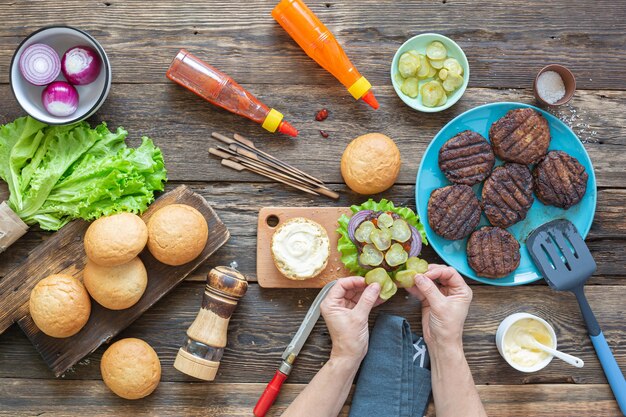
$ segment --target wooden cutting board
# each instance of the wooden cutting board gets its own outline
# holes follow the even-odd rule
[[[321,288],[328,282],[339,278],[351,275],[340,260],[340,255],[336,248],[339,235],[336,231],[338,226],[337,221],[342,214],[350,214],[351,210],[347,207],[265,207],[260,210],[258,219],[257,238],[257,277],[259,285],[266,288]],[[329,236],[330,248],[330,255],[327,266],[321,274],[314,278],[306,280],[292,280],[284,277],[275,266],[272,258],[270,246],[273,233],[281,224],[295,217],[305,217],[318,223],[325,228]]]
[[[226,242],[230,237],[229,231],[203,197],[193,192],[185,186],[180,186],[157,199],[141,217],[147,222],[151,215],[159,209],[170,204],[177,203],[190,205],[200,211],[207,221],[209,229],[209,237],[206,247],[199,257],[185,265],[174,267],[159,263],[146,249],[140,255],[148,274],[147,288],[138,303],[128,309],[116,311],[106,309],[93,300],[90,318],[80,332],[68,338],[53,338],[46,335],[39,330],[28,313],[28,303],[31,290],[38,281],[53,273],[65,273],[70,274],[82,280],[82,272],[86,259],[83,244],[83,237],[89,223],[82,221],[75,221],[67,225],[34,250],[23,263],[0,280],[0,334],[16,321],[34,345],[45,361],[57,377],[84,357],[112,338],[138,318],[143,313],[171,290]]]

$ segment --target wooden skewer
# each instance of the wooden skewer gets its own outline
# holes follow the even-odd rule
[[[315,177],[314,177],[299,169],[292,166],[257,148],[252,141],[238,134],[234,134],[234,139],[221,134],[217,132],[213,132],[211,136],[229,145],[241,146],[246,150],[257,155],[257,159],[260,155],[264,159],[275,163],[282,166],[286,169],[298,174],[306,177],[317,183],[321,186],[325,186],[323,182]]]
[[[281,165],[288,169],[292,170],[320,184],[324,184],[322,181],[291,165],[286,163],[263,151],[257,148],[252,141],[236,133],[232,136],[234,136],[234,140],[252,149],[266,159],[273,161],[276,163]]]
[[[232,150],[224,148],[210,148],[209,153],[215,156],[238,163],[245,168],[254,168],[256,173],[274,179],[280,179],[308,189],[314,192],[337,200],[340,196],[334,191],[304,183],[300,179],[291,177],[283,173],[274,171],[270,168],[252,160],[243,160]]]
[[[247,170],[254,172],[258,174],[275,180],[310,194],[314,195],[319,196],[319,194],[307,188],[298,185],[294,183],[269,174],[258,172],[253,168],[247,167],[237,162],[233,161],[229,159],[223,159],[221,163],[225,166],[229,167],[238,171]]]
[[[308,184],[316,188],[323,188],[329,191],[331,191],[328,187],[324,185],[310,179],[309,178],[291,170],[287,169],[281,165],[271,161],[266,161],[261,159],[254,153],[240,147],[235,144],[231,144],[229,148],[238,154],[243,156],[251,161],[255,161],[265,166],[269,166],[288,175],[290,175],[301,182]]]
[[[227,166],[233,168],[236,164],[242,168],[237,170],[247,169],[260,175],[262,175],[301,190],[307,189],[309,193],[316,195],[323,195],[335,199],[339,199],[339,194],[330,189],[320,180],[290,165],[255,147],[252,141],[237,134],[234,135],[234,139],[221,134],[217,132],[213,132],[211,136],[230,146],[229,148],[221,147],[209,149],[209,153],[222,158],[233,163]]]

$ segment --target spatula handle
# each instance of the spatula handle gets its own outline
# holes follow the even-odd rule
[[[607,379],[622,413],[626,416],[626,381],[610,348],[591,309],[585,296],[582,286],[573,290],[576,296],[584,319],[588,328],[589,335]]]
[[[626,416],[626,381],[608,344],[602,332],[595,336],[590,335],[590,337],[607,379],[622,413]]]

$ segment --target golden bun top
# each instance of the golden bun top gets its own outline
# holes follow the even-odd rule
[[[142,340],[134,338],[128,338],[117,341],[108,348],[103,355],[100,368],[104,383],[117,395],[126,399],[137,399],[142,398],[152,393],[159,383],[161,375],[161,367],[158,356],[152,347]]]
[[[199,256],[205,248],[208,237],[208,225],[203,215],[193,207],[182,204],[171,204],[160,209],[152,215],[148,222],[148,248],[154,257],[162,263],[175,266],[187,263]]]
[[[82,283],[71,275],[63,274],[53,274],[39,281],[31,291],[29,306],[31,317],[39,329],[48,336],[59,338],[69,337],[79,332],[89,319],[91,308],[91,302],[89,296]]]
[[[104,307],[113,310],[120,310],[128,308],[136,304],[142,296],[146,288],[148,280],[147,272],[143,263],[139,257],[135,257],[130,261],[124,264],[111,267],[104,267],[97,264],[90,260],[87,261],[83,273],[83,279],[85,287],[94,300]]]
[[[131,213],[120,213],[114,215],[100,218],[93,222],[88,228],[84,238],[84,244],[86,253],[90,260],[99,265],[104,266],[114,266],[123,264],[128,262],[134,258],[142,251],[146,244],[148,237],[148,233],[146,225],[140,217]]]
[[[393,185],[400,171],[401,161],[399,149],[391,138],[381,133],[369,133],[356,138],[346,147],[341,160],[341,173],[348,187],[359,194],[370,195],[384,191]]]

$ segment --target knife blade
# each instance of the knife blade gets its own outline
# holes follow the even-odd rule
[[[292,370],[292,366],[314,327],[320,316],[321,312],[320,308],[323,301],[331,288],[335,285],[336,281],[331,281],[325,285],[316,297],[309,309],[302,323],[282,355],[283,360],[279,368],[259,399],[253,411],[255,417],[264,417],[274,402],[280,391],[282,385]]]

